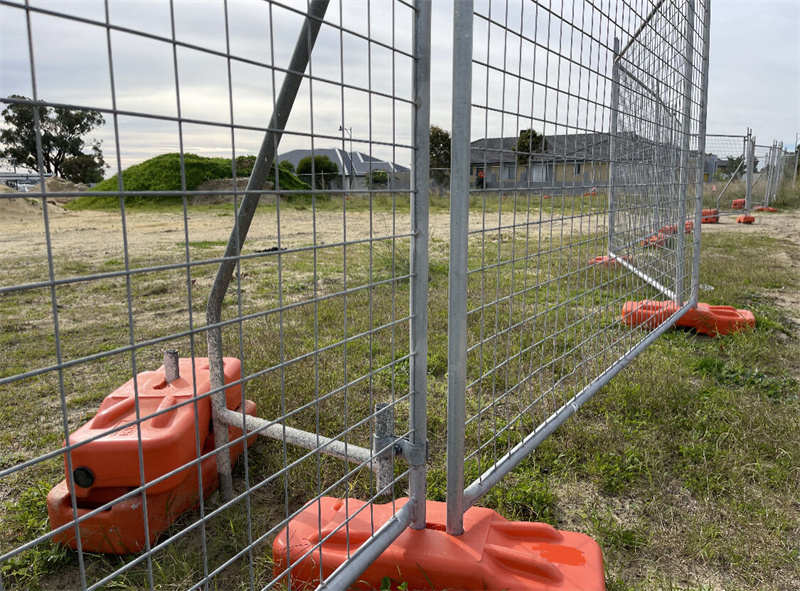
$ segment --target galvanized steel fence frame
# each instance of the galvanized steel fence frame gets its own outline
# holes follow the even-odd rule
[[[750,129],[744,135],[728,134],[707,134],[707,156],[712,155],[716,156],[718,163],[720,155],[726,158],[734,156],[739,159],[739,163],[733,171],[725,171],[730,175],[727,180],[723,179],[724,184],[716,197],[713,209],[718,210],[720,216],[738,215],[738,211],[723,211],[722,203],[724,197],[735,181],[743,179],[744,183],[746,205],[745,212],[749,213],[750,209],[752,176],[752,159],[753,141]],[[717,181],[712,176],[719,170],[717,165],[710,172],[710,176],[705,183],[715,185]],[[712,189],[713,194],[716,189]]]
[[[0,467],[0,482],[14,491],[34,471],[53,470],[65,459],[71,518],[68,524],[0,548],[0,565],[7,566],[26,552],[50,547],[52,537],[73,532],[80,589],[98,589],[112,581],[135,577],[148,589],[160,584],[158,563],[186,542],[200,546],[183,554],[198,561],[197,572],[183,585],[207,589],[239,567],[237,584],[253,588],[293,587],[292,570],[340,532],[346,536],[352,520],[378,500],[392,503],[392,515],[335,573],[318,572],[325,589],[345,589],[404,529],[425,527],[429,128],[431,3],[423,0],[368,4],[365,12],[339,1],[271,2],[248,8],[264,26],[267,43],[256,52],[231,48],[238,7],[220,2],[223,38],[198,40],[178,26],[188,16],[169,2],[166,34],[124,25],[108,0],[94,15],[3,0],[0,4],[4,17],[24,24],[32,98],[2,98],[5,107],[31,108],[36,119],[39,167],[43,171],[42,124],[52,108],[98,111],[111,121],[117,189],[92,194],[116,200],[121,231],[123,268],[106,272],[87,256],[85,272],[68,272],[63,253],[51,245],[52,198],[73,196],[46,190],[25,194],[42,205],[47,278],[0,284],[0,293],[8,303],[42,291],[50,293],[50,316],[58,359],[40,368],[31,361],[0,376],[3,400],[37,380],[55,379],[61,430],[52,449],[31,451],[23,461]],[[130,362],[112,389],[133,375],[135,417],[104,432],[96,440],[134,430],[139,479],[120,495],[84,506],[77,498],[72,452],[93,441],[69,442],[76,425],[68,410],[75,395],[64,374],[128,356]],[[412,189],[399,190],[365,187],[321,190],[283,188],[281,173],[268,183],[283,140],[307,145],[312,155],[331,144],[345,148],[344,124],[357,118],[362,128],[351,129],[350,147],[412,161]],[[39,96],[37,75],[54,56],[38,35],[53,23],[77,36],[98,36],[103,41],[110,103]],[[115,280],[124,281],[124,290],[113,292],[129,330],[118,347],[99,344],[96,352],[64,358],[60,344],[63,288],[88,288]],[[291,481],[313,481],[318,496],[358,494],[369,502],[361,509],[348,510],[344,523],[322,534],[294,564],[290,555],[280,573],[263,564],[264,546],[303,509],[291,497]],[[123,181],[121,155],[131,148],[120,128],[124,124],[175,125],[182,187],[177,191],[135,191]],[[154,102],[126,109],[114,86],[123,71],[121,38],[157,45],[171,67],[175,114],[164,114]],[[158,365],[164,346],[195,360],[207,349],[210,389],[182,402],[168,399],[154,412],[144,412],[138,372]],[[117,563],[86,556],[79,526],[120,504],[141,500],[145,543],[137,558]],[[188,405],[195,410],[195,459],[157,478],[146,478],[142,426]],[[183,215],[172,222],[183,229],[182,250],[164,248],[168,263],[141,262],[125,200],[140,197],[181,199]],[[233,189],[201,192],[187,187],[189,128],[229,134]],[[198,485],[199,515],[194,522],[175,526],[151,543],[147,493],[157,485],[185,471]],[[182,274],[187,307],[180,330],[168,323],[155,336],[138,327],[143,301],[137,282],[164,273]],[[206,118],[182,115],[182,99],[192,95],[190,58],[220,60],[226,79],[216,91],[227,97],[228,111]],[[194,246],[192,198],[230,198],[233,218],[225,250],[210,258]],[[240,122],[235,104],[251,97],[239,76],[243,68],[270,82],[257,101],[271,117],[262,123]],[[260,148],[244,191],[236,188],[237,158],[242,152],[240,135],[261,134]],[[309,212],[299,239],[286,236],[284,199],[306,199]],[[215,449],[207,451],[200,437],[198,405],[211,400]],[[251,434],[279,441],[268,466],[243,444]],[[321,203],[339,199],[339,227],[325,234],[318,225]],[[202,465],[216,459],[221,500],[207,498]],[[349,231],[351,198],[367,204],[368,229]],[[280,514],[264,523],[258,514],[267,510],[256,498],[268,492],[282,498]],[[258,270],[273,287],[258,301],[244,279]],[[242,359],[242,378],[225,382],[223,355]],[[315,109],[327,106],[335,124],[342,133],[315,127]],[[177,352],[170,350],[164,361],[167,388],[178,377]],[[232,386],[243,389],[239,410],[227,407],[225,391]],[[243,459],[235,479],[228,450],[243,445]],[[259,395],[258,417],[245,414],[245,398]],[[219,523],[238,519],[244,527],[219,535]],[[375,211],[374,200],[381,198],[392,203],[388,218]],[[311,334],[298,333],[299,315],[313,319]],[[192,310],[197,301],[206,302],[205,325]],[[398,487],[408,487],[408,503],[396,505]],[[257,340],[268,343],[266,357],[254,353]],[[344,460],[332,473],[324,455]],[[301,289],[291,286],[292,276],[309,277]],[[314,50],[320,35],[326,36],[326,51]],[[260,201],[272,202],[271,214],[258,209]],[[291,116],[305,109],[311,121]],[[241,433],[229,439],[229,427]],[[206,271],[216,267],[214,282]]]
[[[660,0],[628,6],[596,4],[541,6],[506,2],[457,2],[454,14],[454,38],[448,359],[447,533],[462,534],[464,513],[680,316],[697,302],[703,165],[707,93],[710,5],[706,2],[665,2]],[[595,190],[574,194],[581,181],[559,182],[558,165],[578,167],[578,141],[583,165],[593,154],[586,146],[603,140],[595,134],[609,134],[607,205],[596,211]],[[625,300],[649,297],[672,300],[677,306],[647,331],[626,329],[618,315]],[[486,170],[495,163],[515,181],[498,190],[471,189],[475,169]],[[616,280],[585,264],[588,253],[621,270],[616,290],[602,291]],[[551,186],[530,184],[534,160],[553,169]],[[470,201],[478,201],[481,220],[470,218]],[[561,213],[556,213],[556,192],[561,190]],[[523,179],[517,165],[524,163],[529,170]],[[685,239],[684,227],[693,230],[694,240]],[[659,251],[647,251],[654,236]],[[577,224],[581,240],[571,239]],[[548,198],[553,208],[543,216]]]
[[[118,200],[123,262],[119,269],[68,272],[51,235],[51,198],[72,196],[46,191],[27,195],[42,202],[45,278],[0,285],[0,294],[9,299],[40,292],[46,296],[55,342],[55,363],[25,367],[0,378],[6,393],[44,379],[54,383],[56,413],[65,443],[0,469],[0,482],[18,485],[25,471],[52,470],[64,457],[68,476],[74,474],[70,444],[73,371],[90,371],[94,364],[123,358],[128,376],[150,366],[164,347],[179,345],[194,359],[207,347],[211,388],[195,400],[211,399],[215,448],[207,453],[195,432],[196,459],[155,480],[146,479],[141,434],[138,440],[139,480],[120,498],[100,504],[79,517],[73,478],[69,478],[72,523],[0,550],[0,566],[67,530],[75,531],[80,588],[93,590],[122,577],[139,576],[143,587],[155,588],[158,561],[185,537],[198,537],[200,563],[191,588],[207,588],[239,564],[239,584],[252,588],[292,587],[292,564],[272,577],[258,560],[263,548],[303,507],[290,498],[290,479],[314,473],[317,496],[361,491],[369,502],[333,531],[319,537],[305,555],[319,553],[323,543],[379,501],[396,501],[396,491],[407,486],[409,500],[355,552],[333,574],[319,572],[321,589],[344,589],[407,528],[426,528],[429,138],[431,2],[392,0],[390,38],[367,28],[350,27],[344,2],[332,16],[328,0],[267,3],[270,40],[285,19],[299,29],[287,66],[279,62],[273,45],[265,60],[232,51],[228,3],[223,4],[225,48],[219,49],[177,35],[175,7],[170,3],[168,33],[152,33],[117,24],[107,0],[101,15],[89,16],[0,0],[0,8],[25,26],[32,99],[5,98],[3,104],[34,107],[41,165],[41,120],[47,107],[98,110],[112,121],[118,189],[96,194]],[[537,3],[459,1],[454,5],[454,37],[448,360],[447,532],[457,536],[463,529],[463,514],[697,301],[711,3],[700,0],[643,0],[626,4],[584,3],[581,14]],[[282,237],[282,201],[298,192],[266,183],[282,141],[304,139],[314,153],[324,142],[345,144],[346,99],[353,91],[367,96],[369,129],[354,139],[366,149],[411,154],[411,190],[391,190],[392,210],[386,233],[375,230],[374,188],[309,190],[310,244],[300,244]],[[193,125],[228,132],[234,162],[239,131],[261,134],[260,150],[245,191],[234,190],[234,221],[224,252],[209,258],[191,246],[191,197],[224,195],[232,191],[189,191],[183,137]],[[147,499],[143,492],[188,467],[200,481],[198,520],[178,526],[131,561],[116,564],[96,561],[81,549],[79,524],[127,499]],[[110,85],[108,104],[39,96],[36,71],[45,53],[33,36],[44,19],[102,36]],[[63,288],[99,285],[107,281],[122,281],[118,304],[127,324],[123,342],[69,358],[62,355],[60,314]],[[123,107],[114,85],[116,39],[127,35],[168,48],[176,102],[174,113]],[[122,180],[123,124],[134,120],[176,126],[182,183],[180,191],[129,191]],[[479,107],[484,115],[483,136],[518,137],[522,120],[551,127],[553,151],[515,143],[513,157],[500,142],[500,168],[527,153],[530,171],[506,187],[513,209],[505,211],[501,195],[476,186],[470,170],[473,116]],[[168,263],[138,262],[125,197],[180,197],[183,234],[181,256]],[[182,115],[181,60],[186,53],[225,61],[229,112],[222,120]],[[187,325],[169,334],[137,334],[139,279],[175,272],[186,289]],[[255,68],[273,83],[264,103],[272,114],[267,124],[237,123],[232,72],[241,65]],[[392,90],[375,90],[371,71],[360,83],[347,79],[343,46],[364,43],[369,62],[382,51],[392,56]],[[267,390],[256,417],[226,407],[222,355],[232,351],[243,360],[242,397]],[[678,308],[649,330],[626,327],[619,320],[619,308],[629,299],[671,299]],[[234,477],[227,450],[246,441],[249,433],[273,439],[274,466],[266,470],[243,445],[243,469]],[[338,94],[341,135],[314,128],[314,87]],[[247,252],[265,195],[275,202],[276,247]],[[341,237],[325,245],[317,235],[317,217],[324,199],[341,199]],[[579,133],[604,136],[606,155],[579,178],[566,179],[580,174],[574,154],[596,149],[568,138]],[[228,554],[211,552],[216,525],[236,514],[245,523]],[[369,201],[369,234],[348,238],[348,195]],[[243,279],[260,264],[278,293],[250,303]],[[321,32],[338,40],[338,62],[331,72],[315,64],[315,45]],[[216,457],[222,499],[210,505],[203,492],[201,462]],[[295,367],[313,364],[312,390],[297,404],[287,396]],[[274,488],[284,507],[276,518],[260,524],[256,496]],[[297,262],[312,265],[310,292],[292,293],[286,278]],[[277,358],[253,367],[247,347],[255,338],[272,339]],[[135,419],[114,428],[141,431],[143,423],[188,404],[172,404],[142,415],[137,392]],[[343,310],[341,334],[322,334],[321,311],[338,302]],[[373,100],[392,103],[392,131],[373,129]],[[344,415],[337,432],[326,432],[322,407],[340,401]],[[302,341],[291,323],[304,311],[314,317],[313,341]],[[295,129],[291,117],[296,102],[308,100],[310,127]],[[491,382],[491,401],[468,407],[467,391]],[[343,364],[343,382],[332,386],[322,378],[333,357]],[[504,405],[524,402],[519,394],[538,380],[540,390],[512,416]],[[535,34],[515,25],[515,10],[534,12]],[[366,275],[348,269],[348,251],[369,259]],[[396,40],[400,13],[414,31],[409,46]],[[213,265],[217,276],[193,296],[194,281]],[[391,260],[382,277],[374,260],[385,245]],[[604,256],[609,266],[586,267],[586,254]],[[503,79],[502,94],[492,95],[489,71]],[[467,429],[475,427],[478,441],[466,459]],[[514,77],[518,95],[506,104],[505,82]],[[392,304],[387,317],[376,314],[380,293]],[[654,251],[642,244],[664,230],[664,241]],[[325,271],[338,277],[328,292],[319,284]],[[532,162],[538,155],[546,165],[535,183]],[[387,332],[391,343],[381,356],[375,341]],[[205,324],[199,321],[192,302],[206,303]],[[471,83],[477,66],[486,74],[484,86]],[[520,100],[522,83],[530,85],[530,105]],[[408,200],[409,219],[399,217],[398,204]],[[394,70],[395,59],[411,65],[402,75]],[[481,214],[478,227],[470,218],[471,202]],[[346,460],[332,469],[322,455]],[[501,65],[492,44],[501,34]],[[332,252],[340,271],[322,262]],[[397,139],[400,126],[411,131],[408,140]],[[522,61],[531,59],[531,74],[522,73]],[[397,302],[407,281],[407,305]],[[656,54],[652,44],[668,51],[669,59]],[[229,440],[229,426],[245,433]],[[516,73],[509,48],[518,50]],[[308,418],[313,428],[291,426]],[[364,358],[347,352],[358,344]],[[478,470],[468,484],[466,468]],[[478,284],[480,299],[467,291]],[[408,330],[407,345],[398,335]]]

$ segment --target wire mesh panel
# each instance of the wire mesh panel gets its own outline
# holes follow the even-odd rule
[[[742,199],[746,199],[747,169],[747,147],[748,135],[738,135],[706,134],[706,144],[705,165],[703,173],[704,182],[703,201],[703,209],[718,209],[721,215],[732,215],[740,213],[734,210],[734,205],[739,205]]]
[[[456,3],[451,217],[448,450],[448,532],[460,533],[462,513],[661,332],[666,329],[697,292],[693,268],[699,244],[693,237],[705,132],[704,110],[709,10],[707,2],[675,1],[526,3],[512,0]],[[651,300],[665,304],[657,313],[643,317],[635,303]]]
[[[20,123],[15,132],[30,154],[16,161],[43,182],[26,193],[0,193],[0,409],[4,425],[0,483],[0,589],[189,588],[240,589],[298,588],[294,574],[301,570],[334,588],[346,588],[373,555],[412,523],[424,494],[424,460],[425,422],[427,239],[429,13],[426,2],[305,0],[294,2],[0,2],[2,107]],[[341,549],[345,565],[333,575],[316,560],[323,542]],[[306,508],[318,513],[305,537],[286,526]],[[70,158],[96,174],[64,181]],[[375,502],[388,503],[382,531],[372,516]],[[409,488],[413,500],[400,502],[395,493]],[[322,514],[322,496],[339,498]]]

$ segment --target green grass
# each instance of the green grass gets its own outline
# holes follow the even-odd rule
[[[702,293],[702,301],[751,309],[758,319],[756,330],[714,340],[683,331],[669,331],[560,428],[480,503],[514,520],[536,520],[593,536],[603,547],[608,589],[621,590],[786,589],[800,581],[800,509],[797,504],[800,333],[774,296],[776,289],[800,291],[796,267],[800,248],[783,240],[735,232],[704,232],[700,282],[716,289]],[[254,313],[292,303],[296,308],[243,321],[224,330],[225,352],[234,355],[244,349],[248,375],[323,346],[331,348],[248,382],[246,395],[258,403],[261,417],[279,416],[284,402],[294,409],[408,353],[408,322],[368,335],[371,328],[408,314],[408,280],[348,293],[346,314],[341,292],[410,272],[407,238],[389,242],[353,245],[342,247],[282,254],[274,253],[241,262],[239,295],[234,287],[225,299],[226,318]],[[470,306],[480,306],[482,295],[524,290],[543,311],[536,325],[491,341],[483,358],[472,352],[469,379],[477,382],[466,398],[469,415],[481,413],[481,430],[474,422],[467,431],[468,451],[487,441],[487,428],[502,435],[465,466],[469,482],[535,426],[532,417],[514,418],[517,405],[542,392],[537,384],[525,395],[508,395],[495,414],[481,410],[486,399],[512,386],[517,372],[545,360],[539,375],[545,383],[562,380],[552,398],[568,396],[584,377],[574,370],[601,371],[609,359],[589,360],[582,354],[579,329],[548,336],[547,328],[588,315],[593,331],[605,328],[610,360],[627,345],[614,339],[629,334],[615,325],[619,304],[608,297],[630,288],[630,278],[621,270],[585,267],[585,261],[606,247],[603,235],[533,235],[505,230],[470,245],[471,265],[502,261],[490,274],[470,278]],[[253,533],[258,536],[318,493],[318,483],[363,499],[371,494],[371,479],[365,471],[334,487],[345,471],[339,459],[301,459],[305,452],[264,439],[248,450],[250,482],[268,481],[251,496]],[[63,356],[72,359],[126,346],[130,336],[124,276],[57,287]],[[62,437],[59,376],[50,373],[0,388],[0,470],[60,446]],[[444,500],[447,367],[447,240],[434,234],[430,258],[428,390],[430,448],[429,500]],[[185,270],[154,271],[130,277],[137,342],[188,330],[190,310],[195,327],[202,325],[215,265],[193,267],[192,309],[187,303]],[[49,289],[0,294],[0,378],[55,364]],[[0,554],[47,531],[45,492],[64,475],[61,457],[3,478]],[[333,435],[368,414],[372,404],[408,392],[409,364],[403,361],[360,382],[291,418],[289,425]],[[129,352],[66,368],[63,379],[71,430],[91,418],[103,397],[128,379],[132,371]],[[76,579],[76,555],[46,542],[3,564],[4,585],[13,589],[56,588]],[[203,574],[201,534],[197,529],[154,555],[154,587],[187,589]],[[206,524],[206,549],[212,570],[248,543],[247,513],[240,502]],[[56,277],[105,273],[123,268],[121,258],[101,252],[56,260]],[[522,308],[503,304],[468,319],[468,344],[478,343],[483,331],[516,324],[524,318]],[[404,209],[408,202],[388,195],[317,203],[318,211]],[[534,207],[546,214],[600,209],[604,196],[579,200],[556,196]],[[181,337],[137,351],[137,370],[157,368],[164,348],[192,349],[189,337]],[[84,560],[90,582],[135,558],[87,555]],[[6,285],[16,285],[46,268],[45,261],[22,257],[9,267]],[[185,256],[182,242],[131,260],[132,269],[161,264]],[[250,575],[246,558],[227,568],[217,581],[218,589],[246,588]],[[261,587],[271,580],[271,538],[253,551],[254,579]],[[528,197],[485,198],[488,213],[526,211]],[[118,589],[148,588],[147,565],[137,565],[114,583]],[[225,241],[205,239],[189,243],[192,256],[213,259],[224,251]],[[521,256],[529,249],[566,247],[543,265]],[[527,349],[496,373],[493,353]],[[514,277],[525,267],[536,270],[538,290]],[[183,515],[168,533],[176,534],[198,519],[198,512]],[[368,446],[370,431],[366,425],[353,429],[350,440]],[[398,432],[407,430],[407,402],[397,404]],[[235,476],[237,491],[244,491],[244,463],[240,460]],[[431,203],[432,212],[447,211],[449,200],[439,198]],[[269,480],[286,462],[298,462],[285,476]],[[203,333],[193,339],[197,356],[206,353]],[[785,208],[797,206],[797,194],[784,194]],[[221,506],[216,494],[206,502],[206,512]],[[554,409],[543,402],[537,421]],[[309,304],[315,292],[331,298]],[[341,346],[345,320],[350,341]],[[602,286],[588,294],[582,286]],[[303,203],[285,205],[303,211]],[[559,302],[558,311],[543,309]]]

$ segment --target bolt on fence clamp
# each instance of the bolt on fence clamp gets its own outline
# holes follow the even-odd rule
[[[423,443],[419,444],[412,444],[407,438],[398,438],[394,445],[395,455],[401,457],[411,466],[418,466],[425,465],[429,458],[429,444],[427,440]]]
[[[424,444],[413,444],[406,438],[402,438],[394,436],[382,437],[375,435],[373,441],[373,451],[379,458],[388,459],[393,456],[398,457],[404,460],[411,466],[417,466],[424,465],[427,461],[429,457],[429,445],[427,439]]]

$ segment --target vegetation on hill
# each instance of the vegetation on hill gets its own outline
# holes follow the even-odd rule
[[[160,155],[126,169],[122,173],[123,189],[127,192],[170,192],[182,190],[181,158],[179,152]],[[212,179],[233,178],[231,158],[211,158],[186,153],[183,157],[183,168],[185,172],[185,185],[187,191],[195,191],[202,182]],[[71,202],[67,207],[74,210],[91,209],[115,209],[119,206],[117,197],[87,195]],[[126,206],[155,205],[173,206],[182,200],[181,196],[147,195],[126,195],[125,200]],[[294,175],[292,171],[279,164],[281,190],[308,191],[311,187]],[[246,177],[251,174],[255,160],[255,156],[241,156],[236,159],[236,177]],[[119,191],[118,176],[114,175],[95,186],[91,191],[104,192]],[[274,171],[269,177],[270,182],[274,182]]]

